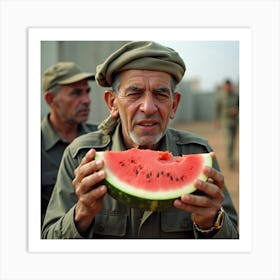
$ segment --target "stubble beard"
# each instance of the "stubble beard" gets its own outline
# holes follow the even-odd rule
[[[162,132],[158,133],[154,138],[150,140],[140,139],[140,137],[136,136],[135,136],[133,132],[129,131],[129,136],[133,143],[137,145],[135,146],[138,146],[138,148],[150,148],[150,149],[154,147],[159,143],[161,139],[164,135],[164,133]]]

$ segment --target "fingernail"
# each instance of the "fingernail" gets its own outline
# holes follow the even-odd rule
[[[101,160],[96,160],[95,162],[97,167],[100,167],[101,165]]]
[[[106,187],[104,185],[100,187],[100,193],[102,194],[106,192]]]
[[[196,181],[196,185],[200,187],[201,185],[202,187],[202,181],[198,179]]]
[[[87,153],[88,156],[92,156],[93,150],[94,149],[90,149]]]
[[[101,177],[105,177],[105,173],[104,170],[100,170],[99,172],[98,170],[98,176]]]
[[[173,204],[175,207],[179,207],[183,204],[181,200],[177,199],[176,199]]]
[[[188,194],[184,194],[186,195],[183,195],[183,200],[184,202],[188,202],[192,199],[191,198]]]
[[[208,174],[211,170],[212,169],[208,166],[205,166],[205,170]]]

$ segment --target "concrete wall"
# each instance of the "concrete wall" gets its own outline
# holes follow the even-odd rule
[[[215,107],[216,93],[197,93],[195,96],[195,112],[194,119],[197,120],[212,120],[214,119],[215,111]]]
[[[41,69],[42,73],[49,66],[59,61],[73,61],[80,65],[85,70],[83,71],[95,72],[96,66],[104,61],[106,57],[126,42],[124,41],[59,41],[54,42],[50,41],[41,41]],[[182,96],[175,120],[171,122],[181,121],[210,120],[213,118],[215,102],[215,93],[204,93],[194,92],[187,81],[183,80],[177,87],[177,90],[181,92]],[[94,123],[98,123],[108,116],[108,110],[103,100],[103,96],[104,88],[99,87],[95,82],[89,82],[92,89],[91,96],[92,101],[89,122]],[[45,115],[50,110],[42,97],[41,104],[41,116]],[[43,96],[43,91],[40,95]]]
[[[208,93],[193,91],[188,82],[187,81],[183,81],[178,85],[177,90],[182,94],[180,103],[177,112],[175,121],[181,122],[185,121],[206,120],[213,120],[215,111],[215,107],[216,93]]]
[[[41,42],[41,73],[49,66],[56,63],[58,60],[59,62],[58,43],[56,42]],[[49,108],[43,98],[43,91],[41,91],[41,116],[45,115],[49,110]]]

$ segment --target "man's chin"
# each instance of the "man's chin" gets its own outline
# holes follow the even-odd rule
[[[161,134],[156,135],[158,136],[146,136],[138,137],[130,133],[130,137],[134,144],[137,146],[145,148],[151,148],[157,145],[160,141],[163,135]]]
[[[87,121],[89,116],[87,115],[79,115],[81,116],[77,117],[77,122],[79,123],[86,122]]]

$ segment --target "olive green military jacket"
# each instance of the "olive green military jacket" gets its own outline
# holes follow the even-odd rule
[[[49,120],[49,114],[42,119],[41,124],[41,217],[42,223],[48,204],[49,200],[55,184],[60,163],[65,149],[70,143],[62,140],[56,131],[52,127]],[[78,136],[82,135],[92,131],[96,131],[98,127],[96,124],[84,123],[78,124]]]
[[[237,221],[237,214],[229,194],[225,189],[225,199],[223,205],[225,212],[225,217],[222,228],[210,236],[205,236],[197,232],[194,228],[190,213],[174,208],[160,212],[144,211],[130,208],[120,203],[114,199],[107,193],[103,200],[103,207],[100,212],[96,215],[92,224],[88,231],[86,236],[81,236],[77,230],[74,220],[74,213],[77,200],[72,183],[74,176],[74,170],[79,164],[86,153],[90,148],[94,148],[98,151],[109,150],[124,150],[120,135],[121,128],[119,124],[112,135],[103,133],[100,131],[88,133],[76,139],[66,148],[59,171],[57,180],[47,211],[42,231],[42,238],[49,239],[92,238],[206,238],[238,238]],[[172,129],[168,129],[166,134],[161,143],[160,150],[168,150],[174,155],[178,155],[194,153],[201,153],[213,151],[206,140],[193,134],[186,132],[182,132]],[[214,168],[219,169],[217,161],[214,161]]]

